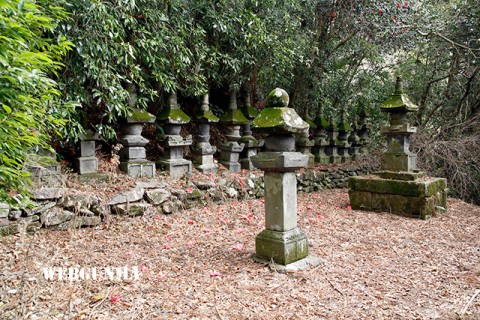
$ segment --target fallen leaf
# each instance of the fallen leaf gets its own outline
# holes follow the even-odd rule
[[[114,296],[110,296],[109,299],[112,303],[115,303],[121,300],[121,296],[119,295],[112,295]]]
[[[244,244],[239,243],[237,244],[236,244],[232,246],[232,250],[241,251],[242,251],[244,246],[242,245]]]

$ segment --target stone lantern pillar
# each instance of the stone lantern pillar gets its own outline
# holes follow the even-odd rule
[[[326,148],[330,143],[328,139],[327,130],[330,126],[330,124],[324,115],[323,110],[321,106],[319,106],[318,113],[316,117],[313,121],[316,126],[314,133],[314,143],[313,152],[315,159],[315,161],[321,164],[330,164],[330,157],[326,153]]]
[[[149,140],[141,136],[142,129],[145,123],[152,123],[155,121],[155,117],[146,111],[136,108],[131,108],[131,116],[127,117],[126,122],[121,128],[122,136],[119,142],[124,146],[120,151],[120,170],[124,172],[130,176],[135,178],[140,177],[147,177],[152,178],[155,174],[155,163],[146,160],[146,154],[145,145],[148,145]]]
[[[416,155],[409,150],[410,136],[417,130],[408,123],[407,113],[417,111],[418,107],[411,102],[403,92],[401,80],[397,77],[396,89],[391,98],[380,107],[383,112],[390,113],[390,126],[381,132],[387,137],[387,149],[381,158],[381,171],[372,176],[362,177],[351,177],[349,181],[350,188],[349,193],[351,204],[353,209],[385,211],[417,218],[426,219],[437,213],[446,212],[447,187],[445,179],[428,177],[416,169]]]
[[[338,154],[341,158],[341,163],[349,162],[351,159],[349,152],[350,144],[348,141],[348,137],[351,130],[351,126],[346,122],[345,118],[345,114],[346,112],[344,108],[343,110],[342,108],[340,121],[338,125],[338,133],[337,140],[336,145],[337,143]]]
[[[93,173],[97,173],[98,169],[98,159],[96,158],[95,145],[95,141],[99,139],[99,135],[88,129],[85,133],[80,135],[80,141],[79,145],[80,157],[75,159],[74,166],[80,175]]]
[[[295,170],[306,167],[308,162],[308,157],[299,152],[295,152],[295,135],[308,130],[308,124],[300,118],[294,110],[288,107],[289,99],[288,94],[282,89],[276,88],[268,95],[265,109],[255,118],[252,124],[252,129],[257,132],[268,134],[265,140],[266,152],[262,152],[252,158],[252,161],[257,168],[264,171],[265,193],[265,229],[256,238],[256,259],[269,261],[273,260],[276,264],[287,266],[298,261],[301,261],[308,256],[308,241],[306,236],[297,226],[297,184]]]
[[[178,178],[192,171],[192,162],[183,158],[183,147],[192,145],[192,136],[188,135],[185,139],[180,135],[182,125],[190,122],[190,117],[183,112],[178,105],[176,92],[172,92],[169,97],[167,105],[158,116],[158,121],[164,125],[164,133],[160,139],[162,141],[165,151],[164,155],[158,163],[163,170],[169,172],[170,176]]]
[[[241,168],[244,169],[251,170],[255,168],[251,161],[251,157],[256,155],[258,151],[263,145],[265,141],[256,139],[252,134],[251,128],[251,124],[254,118],[259,114],[258,110],[251,106],[250,99],[250,91],[248,88],[245,90],[243,107],[241,110],[248,122],[243,125],[243,134],[239,142],[244,144],[244,147],[240,154],[240,160]]]
[[[219,165],[215,164],[213,156],[217,149],[210,144],[210,125],[219,121],[219,118],[212,113],[209,108],[209,97],[207,93],[203,98],[203,100],[200,112],[195,117],[195,121],[198,125],[198,132],[197,143],[192,147],[193,161],[195,168],[204,173],[216,173]]]
[[[239,160],[240,154],[244,147],[244,143],[238,143],[241,138],[240,131],[241,126],[247,124],[248,120],[239,109],[237,109],[236,91],[232,90],[230,97],[229,110],[225,115],[220,118],[220,122],[224,124],[226,128],[226,138],[227,140],[220,144],[221,158],[221,163],[229,170],[233,172],[241,172],[241,167]]]

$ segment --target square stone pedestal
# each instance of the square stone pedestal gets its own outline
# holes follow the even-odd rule
[[[308,256],[308,238],[300,229],[296,228],[291,230],[282,232],[280,231],[275,231],[266,229],[257,235],[255,243],[256,249],[256,258],[267,261],[273,260],[275,262],[282,265],[287,265],[304,258]]]
[[[98,170],[98,162],[97,157],[93,156],[91,157],[84,157],[76,158],[74,161],[74,166],[76,170],[77,170],[79,174],[83,174],[96,173]]]
[[[350,190],[349,191],[350,203],[353,209],[357,210],[380,211],[385,211],[404,216],[423,219],[427,219],[437,213],[442,213],[446,211],[447,186],[446,179],[426,177],[423,173],[401,172],[384,171],[371,176],[359,176],[351,177],[349,181]]]
[[[134,178],[146,177],[151,178],[155,176],[155,163],[149,161],[143,160],[122,161],[119,166],[121,171]]]
[[[171,177],[178,178],[179,178],[192,171],[192,162],[188,160],[182,158],[179,158],[175,159],[168,159],[160,160],[158,163],[159,167],[164,171],[167,171]]]

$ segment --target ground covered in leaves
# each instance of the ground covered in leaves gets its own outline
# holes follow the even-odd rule
[[[263,199],[224,202],[167,215],[159,215],[154,212],[135,218],[110,216],[105,224],[95,228],[63,231],[40,230],[33,234],[22,233],[0,239],[0,319],[303,319],[480,319],[480,296],[472,300],[480,285],[480,208],[449,198],[449,209],[446,214],[424,221],[401,217],[386,213],[361,212],[350,210],[347,190],[329,190],[299,196],[299,225],[309,236],[311,254],[323,258],[326,262],[317,268],[292,274],[281,274],[253,261],[255,236],[264,228]],[[97,279],[69,282],[68,267],[84,268],[86,274],[96,267]],[[42,268],[64,267],[66,279],[60,281],[57,274],[47,282]],[[129,279],[109,278],[106,268],[127,267]],[[138,280],[134,276],[134,268],[138,269]]]

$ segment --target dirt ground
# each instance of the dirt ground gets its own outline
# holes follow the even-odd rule
[[[0,238],[0,319],[327,319],[480,319],[480,295],[474,297],[480,288],[480,208],[449,198],[447,213],[425,221],[411,219],[384,213],[354,211],[349,208],[347,190],[330,190],[298,195],[299,225],[309,237],[310,254],[325,259],[325,264],[310,270],[283,275],[253,261],[255,236],[263,229],[263,199],[225,202],[169,215],[159,215],[154,212],[135,218],[110,216],[107,223],[95,228],[64,231],[42,231]],[[98,274],[96,280],[59,280],[56,274],[46,281],[43,267],[83,268],[87,275],[94,267]],[[126,267],[130,277],[110,280],[107,268]],[[138,268],[138,280],[133,276]]]

